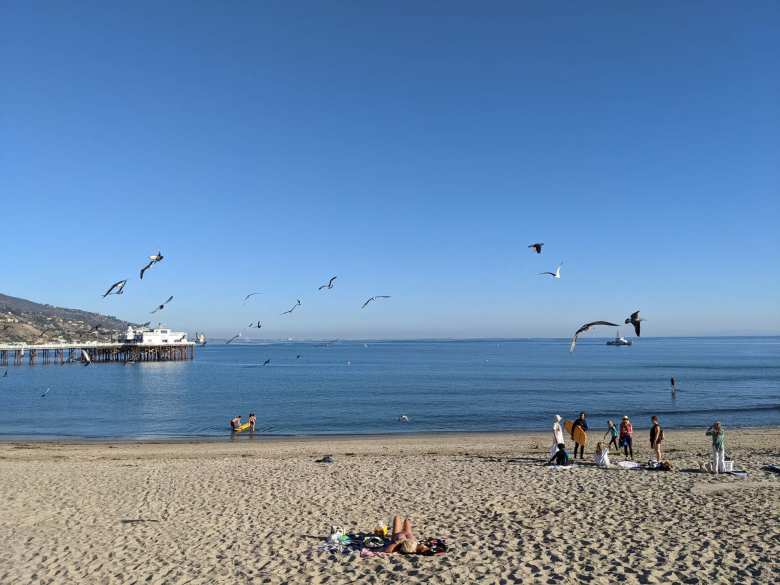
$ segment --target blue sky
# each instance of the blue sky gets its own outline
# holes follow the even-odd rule
[[[260,318],[265,337],[397,337],[566,336],[588,319],[620,319],[641,308],[647,335],[776,334],[780,331],[780,188],[780,39],[780,4],[774,2],[530,3],[339,2],[3,3],[0,103],[0,221],[4,251],[0,292],[40,301],[98,311],[141,322],[168,294],[176,297],[162,315],[170,326],[225,336]],[[158,247],[167,258],[139,282],[136,272]],[[131,277],[125,296],[100,298],[108,283]],[[561,281],[535,275],[564,261]],[[394,297],[360,311],[364,299],[377,293]],[[337,273],[335,289],[319,294],[316,287]],[[534,240],[547,243],[540,257],[525,248]],[[298,297],[304,305],[291,316],[279,317]],[[243,306],[242,296],[257,289],[265,293]]]

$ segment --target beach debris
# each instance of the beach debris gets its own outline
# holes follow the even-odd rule
[[[253,296],[262,294],[262,292],[253,292],[248,294],[244,297],[243,302],[245,303],[247,302],[249,298],[253,297]]]
[[[164,309],[165,305],[172,301],[174,297],[170,296],[166,301],[161,304],[154,310],[149,314],[153,314],[163,309]]]
[[[297,302],[288,310],[282,313],[281,314],[281,315],[290,314],[299,306],[303,305],[302,304],[300,299],[297,299]]]
[[[594,326],[599,325],[618,327],[619,325],[611,322],[605,321],[594,321],[585,324],[580,327],[575,333],[572,339],[570,347],[570,352],[574,351],[579,334],[587,331]]]
[[[533,248],[537,254],[541,254],[544,243],[542,242],[537,242],[539,243],[534,243],[528,246],[528,248]]]
[[[111,294],[120,295],[124,293],[124,289],[127,279],[124,279],[112,284],[110,288],[102,295],[104,298]]]
[[[362,309],[363,309],[370,303],[376,300],[383,299],[387,299],[392,298],[388,295],[377,295],[371,297],[364,302],[361,308]]]
[[[560,262],[556,268],[554,272],[545,271],[545,272],[538,273],[538,275],[549,275],[556,279],[560,279],[560,270],[563,263],[564,262]]]
[[[640,310],[638,310],[630,315],[630,317],[625,319],[625,324],[632,324],[634,328],[635,332],[638,338],[640,335],[640,322],[646,319],[644,319],[639,317]],[[675,386],[674,382],[672,382],[673,389]],[[674,380],[674,378],[671,379]]]
[[[157,254],[149,255],[149,263],[142,268],[140,272],[140,279],[143,279],[144,273],[155,264],[163,260],[164,257],[158,249]]]
[[[333,287],[333,283],[337,278],[337,276],[332,276],[329,280],[327,284],[324,284],[318,287],[318,290],[328,289],[332,289]]]
[[[320,463],[333,463],[334,461],[333,456],[330,454],[326,454],[328,455],[324,455],[321,459],[315,460],[315,462]]]

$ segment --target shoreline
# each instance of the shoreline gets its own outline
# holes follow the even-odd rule
[[[227,429],[224,435],[188,435],[165,437],[152,436],[146,437],[91,437],[69,436],[21,435],[10,437],[0,436],[0,446],[24,443],[34,443],[40,445],[61,445],[144,444],[214,444],[258,441],[267,442],[308,442],[331,441],[405,439],[447,437],[457,439],[469,437],[494,437],[507,436],[521,438],[550,434],[547,429],[524,429],[519,430],[451,431],[406,431],[385,433],[281,434],[252,433],[245,432],[234,435]],[[780,422],[771,425],[723,426],[727,431],[744,433],[759,432],[780,432]],[[700,425],[679,427],[662,425],[666,432],[694,432],[701,429],[703,434],[706,428]],[[591,427],[587,434],[601,437],[607,432],[607,427]],[[650,426],[634,426],[634,434],[649,432]]]

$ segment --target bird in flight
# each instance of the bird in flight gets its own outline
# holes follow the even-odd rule
[[[640,322],[646,319],[644,319],[639,317],[639,309],[630,315],[630,317],[625,319],[625,324],[632,324],[635,330],[637,337],[641,336],[640,335]]]
[[[599,325],[611,326],[618,327],[619,325],[611,322],[603,321],[593,321],[595,322],[590,322],[583,325],[576,331],[572,339],[570,347],[570,352],[574,351],[579,334],[587,331],[594,326]]]
[[[281,315],[290,314],[299,306],[302,304],[300,299],[297,299],[297,302],[288,310],[282,313]]]
[[[3,375],[4,378],[8,376],[8,370],[6,369]],[[299,355],[298,357],[300,357]]]
[[[263,364],[263,366],[268,366],[266,365],[270,364],[271,360],[270,359],[266,359]]]
[[[163,309],[169,302],[173,300],[174,296],[170,296],[165,302],[161,304],[154,310],[149,314],[153,314]]]
[[[262,294],[262,292],[253,292],[247,295],[246,295],[243,301],[245,304],[248,300],[248,299],[256,295]]]
[[[47,387],[46,391],[40,396],[42,397],[46,397],[48,393],[49,393],[51,388],[49,387]]]
[[[235,335],[224,344],[227,345],[231,343],[235,340],[241,337],[241,333],[239,333]]]
[[[318,287],[318,290],[328,289],[332,289],[333,287],[333,283],[337,278],[337,276],[332,276],[329,280],[327,284],[324,284]]]
[[[89,354],[86,350],[82,349],[82,362],[83,360],[85,366],[87,366],[91,364],[91,358]]]
[[[528,246],[529,248],[533,248],[537,254],[541,254],[544,243],[539,242],[541,243],[534,243]]]
[[[111,285],[111,287],[102,295],[104,299],[107,295],[113,294],[120,295],[124,293],[124,288],[127,281],[125,278],[125,280],[121,280]]]
[[[164,257],[159,250],[158,253],[153,255],[149,255],[149,263],[142,268],[140,272],[140,279],[143,279],[144,273],[156,263],[161,261]]]
[[[371,297],[365,301],[361,308],[362,309],[366,307],[367,305],[373,301],[380,299],[386,299],[391,298],[390,296],[386,295],[377,295]]]
[[[260,321],[257,321],[256,324],[253,322],[248,325],[248,328],[252,328],[254,327],[259,329],[263,326],[262,325]]]
[[[296,359],[300,359],[301,358],[301,354],[297,354],[296,357]],[[6,374],[7,376],[7,372],[6,370]]]
[[[562,261],[556,268],[555,272],[550,272],[548,271],[539,273],[539,275],[549,275],[553,277],[553,278],[560,279],[560,270],[562,265]]]

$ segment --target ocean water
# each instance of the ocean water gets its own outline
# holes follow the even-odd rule
[[[573,354],[568,353],[568,340],[523,340],[338,342],[326,346],[312,343],[279,343],[264,345],[211,345],[196,349],[195,361],[134,364],[8,366],[8,376],[0,379],[0,438],[25,437],[124,438],[229,437],[228,421],[233,415],[257,412],[259,435],[363,434],[444,431],[548,430],[555,413],[570,419],[585,409],[591,426],[604,427],[607,419],[629,415],[637,428],[647,427],[650,415],[657,414],[665,427],[705,427],[718,418],[728,427],[780,425],[780,337],[750,338],[645,338],[628,348],[606,347],[604,339],[584,339]],[[679,390],[675,399],[670,393],[670,376],[676,376]],[[410,423],[398,422],[401,414],[409,416]]]

